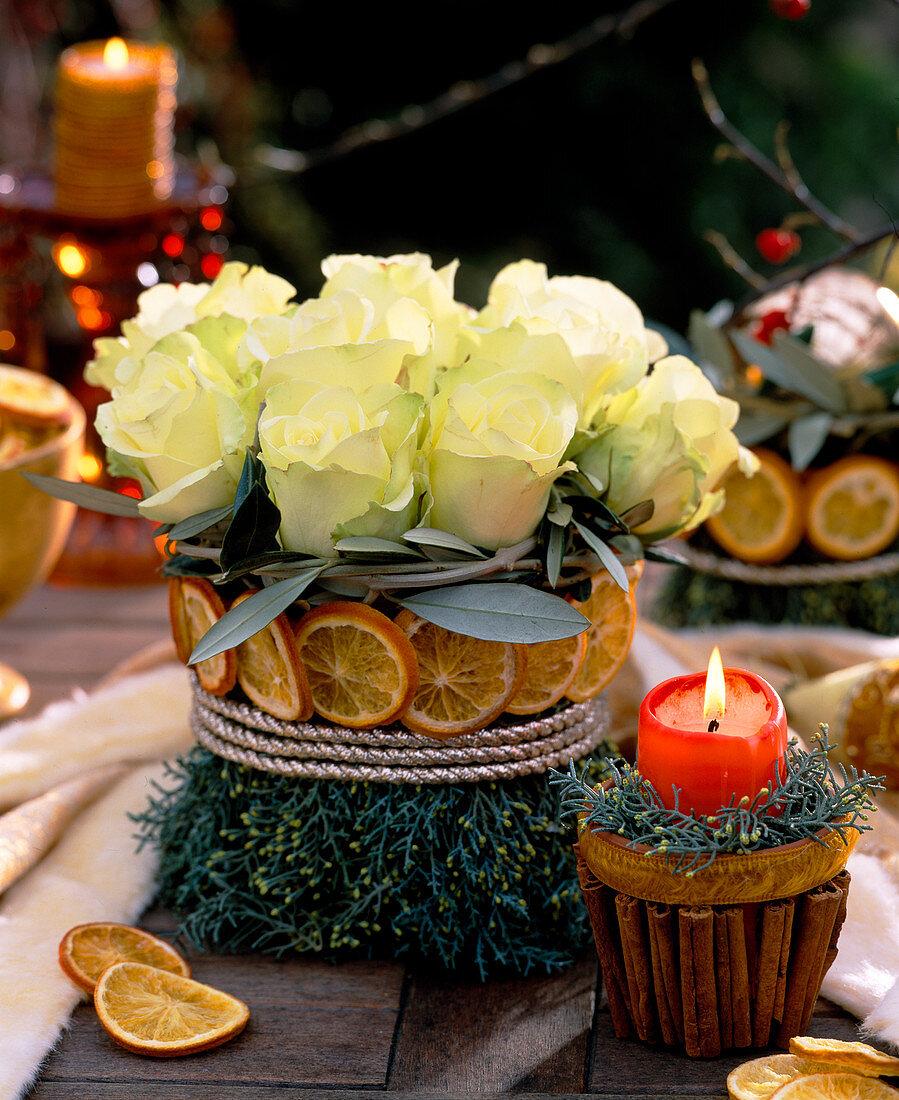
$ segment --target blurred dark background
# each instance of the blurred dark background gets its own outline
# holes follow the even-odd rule
[[[744,162],[714,157],[720,140],[703,113],[689,70],[692,57],[704,59],[716,92],[730,119],[770,156],[778,120],[790,120],[790,147],[801,173],[819,198],[863,230],[899,217],[897,142],[899,7],[893,0],[812,0],[809,13],[796,21],[775,16],[765,0],[676,0],[644,19],[629,40],[613,36],[406,136],[368,145],[294,176],[261,167],[256,152],[262,144],[305,151],[327,147],[349,128],[371,119],[389,119],[436,98],[455,84],[498,72],[538,44],[562,41],[604,14],[626,8],[626,2],[558,3],[527,14],[524,6],[495,3],[344,5],[285,0],[1,0],[0,67],[3,72],[0,158],[31,163],[48,158],[55,58],[67,44],[114,34],[170,41],[180,53],[178,150],[190,158],[221,159],[236,172],[229,205],[231,257],[261,263],[292,280],[302,295],[314,295],[321,283],[319,264],[327,253],[428,251],[438,263],[460,258],[457,296],[480,306],[491,277],[503,263],[526,256],[546,262],[552,274],[584,273],[610,279],[634,298],[648,317],[683,332],[690,311],[741,293],[744,286],[702,236],[708,228],[722,232],[763,275],[776,271],[755,253],[757,231],[777,224],[795,205]],[[821,229],[806,229],[800,259],[809,261],[832,251],[837,242]]]

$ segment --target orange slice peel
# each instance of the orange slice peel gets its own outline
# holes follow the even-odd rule
[[[195,646],[210,627],[224,615],[225,610],[221,597],[210,582],[203,578],[185,577],[174,577],[169,579],[169,611],[172,631],[178,659],[186,665]],[[204,690],[215,695],[225,695],[236,683],[237,664],[233,648],[196,664],[195,670]]]
[[[581,603],[571,601],[592,624],[586,632],[586,647],[583,660],[577,673],[565,691],[565,695],[573,702],[583,702],[593,697],[611,681],[624,663],[632,640],[636,621],[636,606],[632,590],[642,574],[642,569],[635,572],[629,592],[624,592],[606,572],[593,577],[590,597]]]
[[[92,922],[73,927],[65,935],[59,944],[59,962],[62,969],[72,981],[87,993],[93,993],[98,979],[106,968],[121,961],[135,961],[187,977],[191,975],[190,966],[178,951],[167,942],[141,929],[113,922]]]
[[[401,719],[409,729],[437,739],[456,737],[481,729],[497,718],[524,684],[527,666],[527,647],[517,643],[485,641],[450,631],[419,618],[407,610],[402,610],[394,622],[407,634],[416,653],[419,669],[419,687]]]
[[[296,646],[305,671],[315,711],[324,718],[349,728],[368,728],[389,724],[398,719],[411,702],[419,683],[419,671],[415,651],[403,631],[381,612],[367,605],[351,601],[333,601],[312,609],[301,618],[296,629]]]
[[[899,465],[876,456],[857,454],[845,457],[812,473],[808,480],[806,506],[806,538],[811,545],[826,557],[844,561],[861,560],[882,553],[899,535]]]
[[[186,977],[137,962],[123,961],[106,968],[98,980],[94,994],[94,1003],[100,1023],[115,1042],[134,1053],[156,1057],[178,1057],[212,1049],[233,1038],[243,1030],[249,1017],[248,1008],[243,1002],[221,991]]]
[[[236,678],[246,695],[264,711],[285,721],[307,721],[313,714],[312,698],[305,672],[294,641],[294,634],[286,615],[282,613],[264,628],[236,647]],[[233,600],[232,608],[249,598],[256,590],[249,590]]]

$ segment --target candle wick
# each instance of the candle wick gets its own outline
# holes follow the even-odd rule
[[[716,732],[719,728],[719,723],[717,719],[713,718],[710,722],[708,728],[708,732]]]

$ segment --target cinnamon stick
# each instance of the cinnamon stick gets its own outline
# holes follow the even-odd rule
[[[617,919],[610,919],[609,906],[613,892],[599,882],[584,862],[578,858],[577,871],[591,924],[614,1031],[617,1038],[629,1038],[633,1031],[626,979],[617,941]]]
[[[733,1046],[737,1048],[750,1047],[752,1039],[750,1006],[751,1002],[744,916],[742,907],[736,906],[723,910],[727,922],[730,970],[733,1040]]]
[[[779,1025],[783,1018],[784,1006],[795,910],[795,903],[793,898],[787,898],[780,903],[784,906],[784,924],[777,978],[773,1016],[774,1021]]]
[[[652,986],[656,1001],[656,1010],[659,1020],[659,1029],[662,1034],[662,1041],[667,1047],[675,1046],[677,1042],[677,1033],[674,1027],[674,1022],[671,1018],[671,1008],[668,1003],[668,994],[665,988],[665,977],[662,971],[662,963],[659,951],[659,941],[655,923],[649,915],[649,902],[646,906],[647,912],[646,930],[649,940],[649,954],[652,965]]]
[[[615,897],[615,901],[625,969],[633,1018],[639,1038],[647,1042],[655,1042],[657,1038],[657,1019],[654,1008],[652,989],[651,958],[647,936],[644,930],[640,900],[619,892]]]
[[[851,880],[851,874],[845,869],[831,880],[832,885],[839,889],[842,895],[830,939],[825,956],[824,965],[822,971],[822,981],[837,955],[838,951],[837,944],[846,917],[848,897]]]
[[[764,905],[761,912],[761,933],[757,968],[756,995],[753,1007],[752,1032],[753,1045],[757,1047],[768,1046],[775,1003],[779,963],[781,952],[785,919],[785,907],[775,900]]]
[[[726,1050],[733,1046],[733,1023],[730,956],[726,912],[719,910],[714,910],[715,965],[718,983],[718,1013],[722,1048]]]
[[[720,1031],[718,1023],[714,952],[714,917],[711,908],[683,907],[678,912],[681,959],[681,978],[686,1047],[689,1056],[713,1057],[721,1052]]]
[[[662,981],[670,1015],[678,1044],[684,1044],[685,1038],[680,976],[675,926],[675,919],[670,906],[660,903],[647,903],[646,907],[648,922],[657,947]]]
[[[757,992],[759,931],[758,930],[758,913],[759,905],[755,903],[743,905],[743,916],[749,985],[750,1000],[754,1000]]]
[[[787,979],[782,1021],[776,1039],[778,1045],[787,1049],[791,1037],[803,1032],[807,1026],[820,986],[824,956],[828,947],[842,897],[840,890],[827,883],[808,892],[803,896],[800,914],[794,934],[794,942]]]

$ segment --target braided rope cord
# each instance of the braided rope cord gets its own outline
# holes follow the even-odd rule
[[[687,566],[703,573],[749,584],[776,586],[822,585],[866,580],[899,572],[899,552],[893,552],[857,562],[838,562],[801,565],[780,565],[762,566],[723,557],[685,545],[677,548],[665,546],[665,557],[673,563]]]

